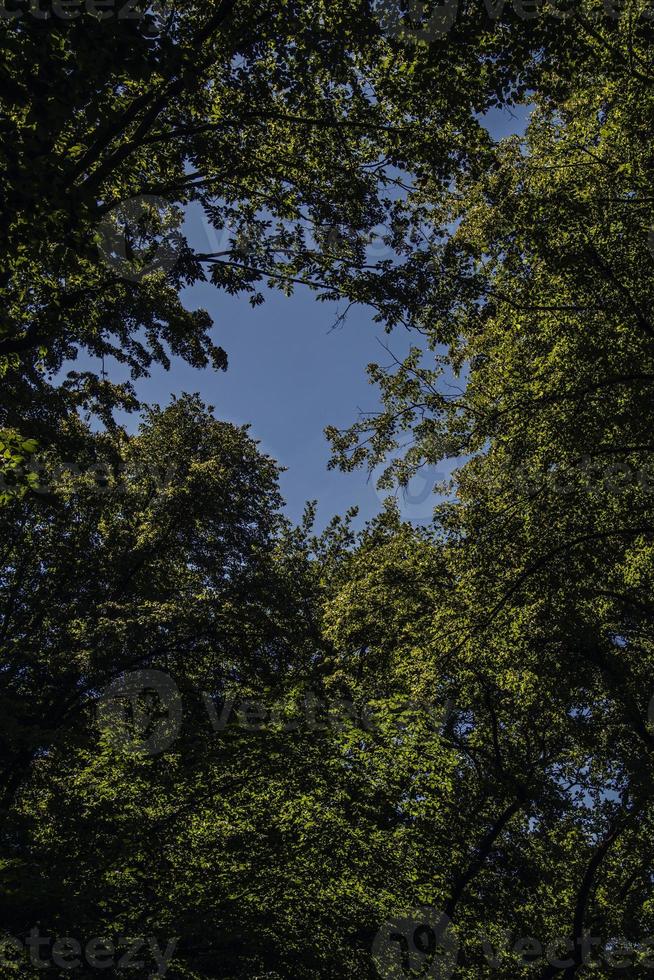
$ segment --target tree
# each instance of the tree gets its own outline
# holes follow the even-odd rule
[[[391,36],[348,4],[285,6],[262,20],[263,8],[222,5],[175,14],[157,40],[143,36],[143,25],[112,25],[108,34],[88,20],[48,33],[31,23],[14,25],[8,63],[18,162],[33,165],[40,120],[50,116],[43,93],[26,109],[24,77],[36,62],[70,77],[73,52],[110,33],[119,53],[116,75],[98,57],[90,89],[75,76],[58,135],[36,148],[58,164],[38,195],[19,179],[11,191],[28,195],[34,227],[18,207],[9,225],[16,264],[5,307],[27,315],[5,349],[7,386],[24,410],[3,416],[10,462],[30,453],[33,423],[59,433],[29,493],[4,507],[3,607],[3,927],[24,941],[36,923],[51,935],[177,939],[171,967],[182,977],[401,976],[438,969],[438,942],[448,940],[446,968],[456,977],[612,975],[620,957],[633,976],[646,976],[651,961],[652,667],[651,322],[650,204],[650,22],[636,3],[620,17],[593,17],[597,3],[574,9],[567,35],[553,14],[514,24],[507,13],[492,21],[465,4],[446,34],[426,44]],[[85,379],[103,409],[108,432],[94,435],[76,418],[77,397],[39,380],[31,345],[47,330],[46,357],[55,368],[80,339],[98,354],[115,354],[116,337],[137,374],[168,343],[202,363],[210,343],[179,305],[178,289],[207,262],[218,285],[255,292],[258,278],[309,279],[322,290],[375,304],[386,327],[405,322],[425,335],[405,362],[370,372],[382,388],[383,412],[333,436],[341,465],[377,464],[401,438],[412,444],[394,471],[403,480],[419,465],[465,454],[453,500],[439,505],[431,530],[403,525],[391,507],[357,537],[338,519],[319,537],[281,521],[274,463],[261,457],[246,433],[215,421],[194,398],[151,413],[136,438],[111,426],[110,407],[131,394]],[[93,229],[114,207],[143,194],[204,206],[218,227],[231,216],[242,233],[225,256],[192,256],[171,229],[163,247],[147,222],[140,229],[150,252],[135,254],[104,228],[105,266],[97,261]],[[473,114],[528,95],[533,111],[527,135],[494,145]],[[365,269],[362,235],[382,217],[396,258]],[[70,280],[99,287],[61,330],[56,295],[70,296]],[[48,264],[63,228],[79,230],[80,248]],[[80,218],[57,181],[78,168]],[[304,214],[325,232],[324,248],[306,248]],[[400,201],[386,188],[402,170],[416,181]],[[466,388],[455,398],[442,382],[444,370],[460,374]],[[441,85],[445,67],[461,80],[455,92]],[[291,150],[283,162],[273,155],[283,139]],[[62,460],[62,432],[76,459]],[[108,289],[112,261],[124,272]],[[238,185],[225,196],[225,171]]]
[[[49,19],[18,2],[2,24],[3,176],[0,191],[3,212],[0,362],[3,380],[0,426],[45,445],[65,443],[70,415],[85,408],[110,426],[114,407],[138,408],[134,384],[155,362],[167,366],[176,355],[196,366],[226,367],[226,354],[214,340],[208,313],[183,307],[182,287],[206,279],[229,292],[244,292],[257,305],[264,282],[289,291],[301,282],[317,290],[320,298],[370,304],[387,327],[420,319],[421,306],[432,310],[433,266],[416,247],[429,233],[431,205],[424,190],[444,187],[490,146],[477,116],[491,106],[518,98],[533,80],[543,43],[556,38],[557,21],[484,16],[466,5],[445,34],[429,19],[426,33],[410,14],[397,31],[378,4],[312,2],[275,4],[220,2],[169,7],[165,18],[148,4],[133,1],[126,10],[82,11],[54,4]],[[190,248],[180,229],[187,208],[201,210],[220,243],[203,249]],[[366,240],[381,225],[389,254],[383,258],[366,255]],[[132,377],[123,383],[105,371],[105,364],[122,364]],[[97,361],[97,369],[74,370],[80,351]],[[451,75],[457,82],[444,90],[441,78]]]
[[[456,476],[457,499],[436,509],[438,535],[445,541],[450,588],[435,599],[431,649],[425,658],[438,684],[451,677],[455,702],[470,706],[467,733],[456,735],[463,762],[491,769],[471,811],[459,804],[458,819],[468,827],[463,861],[450,861],[451,877],[437,892],[434,904],[450,914],[462,943],[482,924],[498,938],[505,929],[568,946],[563,959],[533,955],[529,973],[540,977],[575,976],[589,969],[588,935],[602,939],[592,965],[593,976],[611,975],[611,952],[624,942],[633,950],[626,960],[634,976],[645,975],[649,962],[651,853],[647,840],[652,817],[651,771],[652,611],[649,599],[653,522],[650,464],[652,326],[650,322],[652,257],[648,221],[651,168],[648,121],[651,114],[649,22],[626,16],[604,32],[590,31],[595,58],[592,72],[567,73],[560,62],[546,62],[526,138],[501,142],[485,170],[461,179],[452,193],[439,197],[440,217],[454,228],[441,253],[445,309],[427,337],[432,355],[417,347],[403,363],[370,370],[382,389],[385,410],[342,433],[332,430],[337,458],[344,466],[378,462],[400,439],[410,446],[393,471],[404,480],[420,465],[462,455],[469,457]],[[478,946],[471,959],[460,958],[460,976],[495,975]],[[441,382],[445,369],[459,374],[466,386],[459,396]],[[442,831],[443,841],[453,846],[457,833]],[[505,959],[507,977],[517,964]],[[481,811],[483,824],[468,823]]]
[[[3,777],[2,919],[4,934],[26,944],[35,928],[41,937],[110,941],[122,957],[130,937],[172,946],[173,968],[179,977],[236,976],[263,971],[276,976],[365,975],[371,971],[370,944],[378,923],[412,880],[415,856],[408,857],[411,814],[403,802],[404,776],[419,765],[424,746],[441,739],[441,717],[405,704],[410,690],[403,677],[361,676],[336,627],[323,630],[323,602],[347,581],[354,539],[347,523],[336,520],[320,539],[310,536],[312,513],[295,531],[280,519],[275,464],[259,454],[245,432],[215,421],[196,399],[184,398],[163,411],[152,410],[137,437],[96,435],[96,469],[42,476],[41,492],[14,499],[4,509],[2,731]],[[398,526],[393,521],[369,533],[382,547]],[[54,946],[45,942],[41,960],[51,964]],[[27,956],[15,956],[19,971],[31,972]]]

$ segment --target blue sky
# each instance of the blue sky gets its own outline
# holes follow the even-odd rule
[[[326,470],[330,451],[322,430],[329,424],[345,426],[354,421],[360,410],[373,411],[378,405],[376,389],[368,384],[365,368],[370,361],[389,362],[381,340],[399,357],[415,339],[400,329],[387,337],[366,308],[352,307],[345,324],[333,329],[339,309],[336,304],[317,302],[314,294],[300,286],[290,299],[275,291],[265,291],[266,303],[252,310],[245,296],[233,297],[204,283],[185,290],[183,297],[186,307],[207,309],[214,321],[214,340],[226,350],[230,361],[228,372],[199,371],[176,359],[169,373],[156,367],[149,379],[138,383],[139,396],[148,403],[167,404],[172,394],[199,392],[204,401],[215,406],[216,417],[239,424],[250,423],[252,436],[260,441],[261,449],[287,468],[280,481],[289,517],[298,521],[307,500],[318,499],[317,527],[323,527],[331,517],[357,504],[360,524],[377,514],[388,491],[380,493],[365,470],[349,474]],[[404,518],[417,522],[429,522],[434,502],[425,477],[418,477],[398,500]],[[487,115],[485,123],[495,138],[524,130],[527,112],[523,109]],[[202,250],[206,250],[206,234],[199,215],[190,215],[187,224],[188,238]],[[444,470],[426,475],[431,484],[446,475]]]

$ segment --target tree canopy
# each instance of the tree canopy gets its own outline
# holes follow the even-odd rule
[[[654,962],[652,821],[654,508],[652,499],[653,239],[651,225],[652,19],[645,3],[410,5],[220,2],[162,9],[134,4],[135,17],[40,17],[19,3],[2,24],[2,306],[0,419],[5,478],[0,504],[1,961],[12,976],[34,976],[32,936],[45,936],[43,969],[92,975],[99,941],[112,973],[135,940],[142,944],[140,973],[191,978],[441,977],[646,977]],[[336,466],[376,468],[400,449],[384,483],[400,489],[421,466],[462,459],[428,526],[403,523],[391,498],[376,520],[356,531],[351,511],[316,533],[312,505],[298,528],[283,517],[277,463],[262,454],[249,431],[221,421],[194,395],[180,395],[167,408],[141,406],[138,383],[153,363],[228,366],[208,313],[185,309],[183,287],[203,279],[259,304],[265,287],[311,286],[320,298],[367,304],[383,330],[408,329],[416,339],[408,358],[368,367],[383,408],[330,435]],[[526,132],[495,141],[483,122],[487,110],[519,105],[530,112]],[[204,253],[185,241],[181,223],[198,208],[226,247]],[[130,367],[132,383],[114,384],[99,367],[103,357]],[[368,260],[366,237],[380,226],[391,256]],[[141,411],[141,427],[131,435],[113,419],[118,407]],[[75,369],[82,352],[98,360],[98,371]]]

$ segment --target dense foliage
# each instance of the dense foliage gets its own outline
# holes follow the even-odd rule
[[[644,3],[495,7],[463,2],[452,11],[349,2],[263,3],[222,1],[122,18],[16,16],[1,23],[3,128],[0,413],[5,479],[1,496],[0,849],[2,965],[9,976],[96,974],[87,943],[98,939],[108,975],[125,975],[117,956],[141,943],[135,974],[199,978],[383,977],[648,976],[654,963],[652,721],[654,538],[651,387],[654,376],[652,184],[652,18]],[[275,462],[262,455],[247,431],[221,422],[193,396],[143,412],[139,433],[130,436],[113,421],[116,407],[138,408],[138,386],[112,384],[101,371],[75,371],[79,354],[127,364],[136,383],[154,362],[227,365],[205,312],[185,310],[181,289],[204,277],[259,304],[262,285],[311,284],[320,296],[370,304],[382,327],[414,330],[417,343],[405,361],[369,367],[384,407],[344,431],[331,430],[335,465],[375,467],[403,445],[386,478],[404,483],[422,466],[462,457],[451,498],[437,506],[429,528],[402,523],[393,504],[358,534],[348,513],[315,536],[311,508],[299,529],[282,518]],[[197,253],[180,232],[185,207],[199,207],[217,232],[228,229],[224,251]],[[490,107],[529,105],[527,132],[495,142],[479,120]],[[381,224],[390,256],[368,261],[365,236]],[[46,937],[40,967],[20,948],[33,935]],[[92,427],[79,411],[88,408],[103,425]]]

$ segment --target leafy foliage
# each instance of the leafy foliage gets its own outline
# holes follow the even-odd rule
[[[393,978],[439,967],[413,931],[384,937],[385,923],[422,906],[447,915],[458,946],[454,978],[613,976],[618,947],[627,943],[629,976],[647,976],[652,932],[652,589],[654,570],[651,452],[653,356],[651,194],[651,20],[638,2],[613,15],[593,1],[528,17],[461,4],[448,30],[432,39],[414,31],[415,6],[394,34],[371,7],[348,2],[264,5],[221,3],[177,9],[154,33],[154,20],[50,23],[22,18],[3,27],[6,147],[2,365],[2,464],[22,490],[3,500],[1,577],[2,928],[23,939],[36,924],[48,935],[174,938],[170,972],[179,977],[375,977],[379,965]],[[391,504],[358,535],[349,513],[315,536],[311,508],[298,529],[281,518],[276,463],[260,454],[247,431],[219,422],[194,396],[146,413],[139,434],[129,437],[112,421],[115,407],[139,407],[135,391],[88,372],[57,376],[78,350],[117,359],[137,377],[173,356],[225,366],[206,314],[184,309],[179,290],[203,277],[258,304],[261,283],[310,283],[322,297],[369,303],[388,331],[401,324],[418,337],[407,360],[369,369],[383,396],[382,411],[332,435],[336,465],[375,467],[403,442],[409,447],[386,476],[406,482],[417,467],[463,456],[452,499],[439,503],[429,529],[403,523]],[[133,751],[139,718],[155,729],[161,712],[137,702],[106,725],[107,689],[143,669],[168,678],[180,698],[181,726],[158,752]],[[217,231],[233,224],[225,254],[192,252],[179,232],[184,207],[199,206]],[[522,101],[532,109],[525,137],[492,140],[477,114]],[[366,262],[365,237],[380,222],[392,257]],[[86,403],[105,424],[95,433],[76,414]],[[136,199],[138,216],[123,234],[121,211]],[[388,959],[372,958],[381,934]]]

